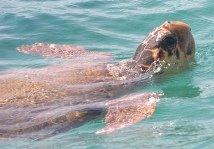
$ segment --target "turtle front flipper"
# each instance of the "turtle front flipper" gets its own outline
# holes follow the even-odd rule
[[[84,47],[71,45],[56,44],[38,43],[34,43],[36,44],[28,45],[23,45],[19,47],[17,47],[17,50],[20,52],[27,53],[25,54],[39,55],[47,57],[62,58],[68,58],[70,57],[84,54],[88,52]]]
[[[107,106],[105,120],[106,127],[96,132],[97,134],[104,133],[110,133],[114,131],[131,125],[145,118],[152,116],[155,110],[157,102],[159,101],[159,96],[156,94],[150,93],[146,93],[144,94],[140,94],[123,97],[117,100],[111,101],[106,104]]]

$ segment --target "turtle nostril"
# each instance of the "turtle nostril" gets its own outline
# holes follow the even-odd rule
[[[171,23],[171,21],[167,21],[167,23]]]

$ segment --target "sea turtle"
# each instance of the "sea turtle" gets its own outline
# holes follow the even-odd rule
[[[153,74],[158,72],[164,73],[162,67],[169,66],[165,71],[171,70],[171,69],[187,63],[194,62],[195,48],[194,40],[189,26],[183,22],[173,21],[167,21],[152,31],[143,41],[138,47],[133,58],[128,60],[117,63],[111,63],[112,58],[109,54],[98,52],[91,52],[86,50],[82,47],[70,45],[65,45],[38,43],[31,45],[26,45],[16,48],[21,52],[48,57],[62,58],[65,62],[44,68],[29,70],[21,70],[0,75],[0,137],[24,137],[43,138],[80,125],[100,115],[105,115],[105,128],[96,132],[98,133],[108,133],[135,123],[143,119],[152,115],[159,99],[159,95],[154,93],[133,93],[134,88],[146,84],[146,79],[150,78]]]

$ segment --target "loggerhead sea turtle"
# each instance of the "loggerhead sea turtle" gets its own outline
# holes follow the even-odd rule
[[[31,45],[25,45],[17,48],[18,51],[30,54],[41,55],[47,57],[57,57],[65,59],[62,64],[58,64],[44,68],[29,70],[22,70],[0,75],[0,137],[30,137],[37,139],[47,137],[78,126],[103,114],[105,115],[105,128],[96,132],[98,133],[108,133],[135,123],[143,119],[152,115],[154,111],[160,95],[153,93],[133,93],[134,88],[146,84],[145,80],[155,73],[161,67],[170,66],[163,71],[167,71],[180,65],[187,64],[194,61],[195,49],[195,43],[189,26],[183,22],[173,21],[167,21],[160,26],[154,29],[143,41],[138,47],[132,59],[115,64],[110,62],[112,59],[110,55],[100,52],[90,52],[79,46],[38,43]],[[130,95],[121,96],[126,93]]]

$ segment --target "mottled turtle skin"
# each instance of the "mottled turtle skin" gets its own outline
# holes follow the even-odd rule
[[[133,93],[135,88],[145,84],[144,80],[149,78],[153,74],[154,74],[158,64],[165,65],[177,66],[192,62],[194,61],[195,47],[194,40],[188,25],[182,22],[174,21],[168,21],[155,29],[148,35],[138,47],[132,59],[116,64],[112,63],[113,58],[109,54],[98,52],[90,52],[80,46],[37,43],[32,45],[25,45],[17,48],[17,50],[28,54],[41,55],[45,57],[63,58],[64,62],[46,68],[23,70],[0,75],[0,137],[26,137],[36,139],[41,139],[78,126],[101,115],[105,115],[105,119],[106,127],[96,133],[108,133],[113,131],[133,124],[143,119],[152,115],[155,110],[156,104],[159,99],[158,95],[154,93]],[[130,95],[121,96],[126,93]],[[173,68],[169,67],[166,71]]]

